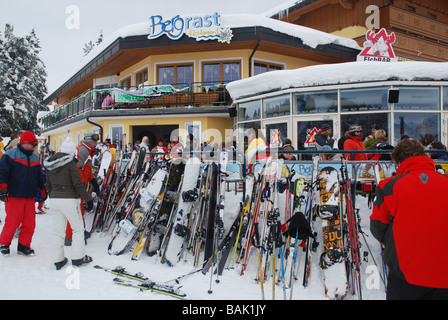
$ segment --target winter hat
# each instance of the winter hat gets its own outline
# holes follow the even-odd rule
[[[97,133],[89,132],[91,133],[87,133],[84,137],[83,141],[86,142],[98,141],[100,139],[98,134]]]
[[[60,152],[63,153],[73,156],[75,154],[76,150],[76,145],[75,143],[71,141],[70,137],[66,137],[65,141],[62,144],[60,148]]]
[[[328,124],[323,124],[321,128],[321,131],[326,131],[331,129],[331,126]]]
[[[37,139],[35,135],[30,131],[24,131],[20,137],[20,144],[26,143],[30,143],[32,144],[37,141]]]

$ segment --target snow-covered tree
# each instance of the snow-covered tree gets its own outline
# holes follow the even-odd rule
[[[98,38],[95,42],[91,41],[88,41],[90,42],[84,44],[84,49],[83,47],[84,55],[83,57],[87,56],[94,48],[102,43],[103,39],[103,32],[104,31],[100,30],[100,34]]]
[[[28,35],[21,37],[14,35],[14,29],[11,25],[6,24],[3,37],[0,36],[0,133],[3,137],[13,132],[18,132],[26,130],[30,130],[39,134],[39,126],[37,122],[37,115],[38,111],[47,111],[48,109],[42,102],[47,92],[46,85],[46,74],[45,67],[39,56],[41,49],[39,40],[34,30]]]

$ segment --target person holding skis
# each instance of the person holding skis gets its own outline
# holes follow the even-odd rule
[[[376,198],[370,219],[370,228],[373,236],[380,242],[385,245],[384,259],[389,269],[387,285],[386,299],[390,300],[444,299],[448,299],[448,255],[444,254],[446,245],[445,236],[448,219],[446,205],[444,201],[448,187],[448,177],[436,172],[434,160],[427,156],[421,142],[413,139],[406,139],[399,142],[392,153],[392,160],[398,165],[397,175],[383,180],[379,184],[376,189]],[[424,202],[423,199],[432,199]]]
[[[6,215],[5,224],[0,235],[0,252],[6,256],[10,254],[10,245],[13,239],[16,230],[20,227],[17,251],[19,255],[32,256],[36,253],[31,248],[31,244],[35,229],[36,221],[35,201],[36,189],[40,189],[45,200],[46,192],[44,183],[42,178],[41,165],[38,158],[34,153],[34,149],[38,144],[36,137],[31,131],[25,131],[20,137],[19,143],[16,148],[11,149],[6,152],[4,156],[0,158],[0,200],[5,202],[5,207]]]
[[[51,205],[50,204],[53,220],[54,246],[53,257],[54,265],[58,271],[69,261],[64,256],[64,241],[67,222],[69,222],[72,230],[72,245],[71,256],[73,265],[78,266],[91,262],[93,259],[85,254],[84,225],[82,213],[80,207],[80,195],[86,204],[86,209],[90,211],[93,207],[93,201],[91,196],[87,191],[83,182],[74,157],[76,150],[76,146],[68,137],[61,146],[60,151],[44,161],[44,166],[47,172],[47,179],[46,183]]]

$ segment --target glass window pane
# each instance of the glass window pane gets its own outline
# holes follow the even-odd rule
[[[333,124],[331,120],[312,120],[308,121],[297,121],[297,132],[298,150],[315,149],[316,146],[314,137],[320,130],[323,124],[329,124],[333,129]],[[306,159],[310,159],[312,157],[307,155]]]
[[[246,151],[248,147],[248,134],[251,129],[257,131],[261,129],[261,122],[259,121],[255,121],[253,122],[243,123],[238,125],[238,147],[237,145],[238,150]]]
[[[174,74],[174,67],[172,66],[168,66],[166,67],[159,67],[159,71],[158,84],[171,84],[175,83]]]
[[[440,110],[439,105],[439,87],[399,87],[399,103],[395,103],[395,110]]]
[[[329,92],[309,93],[298,93],[294,94],[294,99],[295,105],[294,112],[295,114],[308,113],[320,113],[337,112],[338,102],[338,97],[336,91],[327,91]]]
[[[213,82],[220,82],[221,80],[221,65],[218,63],[214,64],[205,64],[204,67],[204,82],[208,83]]]
[[[281,123],[274,123],[266,124],[265,126],[267,138],[269,140],[270,146],[271,147],[276,147],[283,146],[284,141],[288,138],[287,133],[288,135],[288,125],[285,121]]]
[[[193,81],[193,67],[190,65],[186,66],[178,66],[177,69],[177,79],[176,83],[181,84],[181,83],[188,84],[192,83]]]
[[[448,110],[448,87],[443,87],[443,110]]]
[[[252,101],[244,103],[239,104],[238,109],[238,117],[239,121],[243,121],[260,119],[261,117],[261,101],[259,100],[255,100],[257,101]]]
[[[226,83],[240,79],[240,64],[237,62],[233,62],[231,63],[223,63],[223,82]]]
[[[341,128],[342,132],[338,138],[341,138],[345,133],[349,126],[355,124],[362,126],[363,130],[362,137],[363,135],[364,140],[370,135],[372,135],[372,126],[376,125],[378,129],[382,129],[385,130],[389,138],[391,132],[389,127],[389,123],[390,113],[371,113],[369,114],[359,114],[341,115]]]
[[[426,134],[430,134],[434,136],[436,140],[440,140],[440,114],[434,113],[410,113],[398,112],[394,114],[394,125],[395,143],[397,143],[403,135],[407,135],[411,138],[419,140],[424,144],[424,138]]]
[[[289,115],[290,113],[290,95],[281,95],[283,96],[279,96],[271,98],[263,99],[263,116],[266,117],[273,117]]]
[[[389,110],[388,97],[388,87],[380,88],[355,89],[343,90],[340,91],[341,111],[356,111],[379,110]]]
[[[262,74],[263,73],[267,72],[268,69],[266,64],[259,63],[255,63],[254,66],[254,75]]]

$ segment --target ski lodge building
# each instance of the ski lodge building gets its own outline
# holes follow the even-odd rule
[[[353,61],[360,50],[356,41],[265,17],[249,15],[234,15],[226,16],[211,12],[207,15],[187,17],[170,17],[152,16],[147,22],[127,27],[119,30],[87,56],[77,72],[57,89],[46,97],[45,104],[54,104],[54,111],[42,118],[42,135],[46,137],[52,150],[58,150],[67,135],[78,144],[86,132],[95,131],[101,134],[103,139],[110,138],[116,146],[123,147],[122,138],[125,134],[125,145],[133,144],[145,136],[149,136],[151,148],[155,146],[158,139],[162,138],[166,145],[172,138],[171,133],[177,129],[180,141],[184,141],[186,133],[192,133],[198,143],[223,140],[227,130],[233,128],[236,115],[229,95],[225,87],[228,83],[272,70],[295,69],[311,65]],[[107,105],[102,104],[108,92],[112,94],[113,102]]]
[[[54,111],[42,118],[42,135],[46,137],[52,150],[57,151],[67,135],[77,144],[88,131],[100,133],[103,139],[110,138],[116,146],[125,148],[145,136],[149,137],[152,148],[161,137],[167,143],[174,138],[184,142],[187,133],[192,133],[198,143],[223,141],[232,128],[241,146],[246,128],[266,129],[268,138],[273,131],[282,139],[291,138],[296,149],[305,149],[309,143],[309,133],[326,123],[331,125],[336,136],[341,137],[347,125],[356,122],[364,126],[364,134],[368,134],[373,123],[385,129],[392,144],[405,134],[418,138],[428,133],[448,144],[448,77],[441,71],[448,69],[443,61],[448,61],[448,6],[443,0],[435,7],[427,6],[423,0],[368,1],[360,0],[306,0],[292,4],[288,1],[283,8],[277,7],[265,15],[222,15],[217,12],[209,12],[201,16],[149,17],[148,22],[122,28],[105,40],[84,59],[78,70],[45,99],[45,104],[54,104]],[[366,7],[373,4],[379,7],[380,28],[385,30],[383,41],[392,41],[396,62],[382,62],[373,57],[379,67],[356,61],[365,48],[364,43],[374,39],[380,32],[368,33]],[[406,68],[407,61],[432,61],[421,68],[411,63]],[[110,92],[113,102],[104,102]]]

